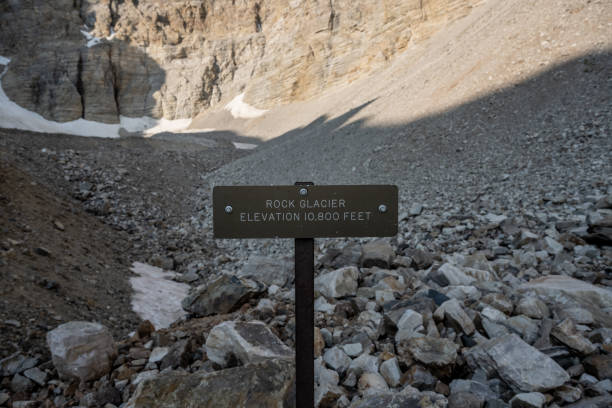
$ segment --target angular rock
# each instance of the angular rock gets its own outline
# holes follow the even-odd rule
[[[352,360],[348,356],[341,348],[336,346],[326,351],[323,356],[323,361],[330,367],[341,375],[343,375],[349,367]]]
[[[439,320],[447,319],[452,326],[461,330],[466,334],[469,335],[473,333],[475,329],[473,321],[465,312],[457,299],[452,299],[442,304],[434,313],[434,317]]]
[[[47,373],[41,370],[37,367],[35,367],[24,371],[23,375],[36,383],[41,386],[45,386],[47,379]]]
[[[269,286],[274,284],[281,287],[291,283],[293,275],[293,264],[286,260],[279,259],[261,256],[251,256],[244,265],[237,275],[239,277],[251,279]]]
[[[481,301],[506,314],[511,314],[514,308],[513,304],[507,297],[500,293],[492,293],[482,297]]]
[[[516,308],[516,313],[520,314],[536,319],[541,319],[549,317],[550,313],[549,309],[545,303],[539,299],[533,296],[527,296],[522,298],[521,298]]]
[[[262,322],[255,321],[251,322],[244,322],[228,321],[215,326],[210,332],[206,342],[206,352],[209,359],[219,365],[224,367],[231,364],[235,358],[239,364],[244,364],[260,361],[273,358],[293,358],[294,352],[272,333],[268,327]]]
[[[595,355],[587,357],[583,362],[584,367],[586,372],[596,377],[601,380],[612,378],[612,355]]]
[[[438,367],[443,367],[454,363],[457,357],[458,346],[453,342],[445,338],[419,337],[414,338],[410,338],[401,342],[397,346],[400,360],[409,361],[408,357],[412,357],[423,364]]]
[[[97,323],[77,321],[73,321],[59,326],[55,329],[47,333],[47,343],[50,349],[53,363],[61,378],[76,379],[83,381],[94,380],[108,373],[112,367],[113,362],[117,354],[113,339],[107,328]]]
[[[562,275],[550,275],[544,277],[532,280],[520,286],[518,291],[534,291],[549,303],[561,305],[571,304],[573,307],[576,303],[592,312],[594,320],[607,327],[612,327],[612,317],[602,309],[612,307],[612,290],[607,289],[591,284],[587,282]]]
[[[163,360],[163,358],[167,355],[169,351],[169,347],[157,347],[152,350],[148,360],[149,363],[157,363]]]
[[[502,322],[503,325],[519,335],[529,344],[533,344],[538,338],[540,328],[538,322],[534,321],[526,316],[520,315],[518,316],[514,316]]]
[[[228,313],[235,311],[252,298],[256,297],[264,291],[264,286],[251,280],[238,278],[234,276],[223,275],[208,285],[202,285],[192,290],[188,296],[182,302],[182,308],[197,316],[205,316]]]
[[[437,271],[429,273],[429,278],[438,284],[442,286],[446,286],[465,285],[469,285],[475,281],[476,279],[468,275],[460,268],[445,262]]]
[[[398,408],[402,407],[413,408],[424,408],[443,407],[447,406],[447,399],[442,395],[434,393],[419,393],[417,389],[416,392],[409,393],[402,391],[401,393],[381,392],[365,396],[363,399],[352,402],[349,408]]]
[[[362,374],[367,372],[372,373],[378,373],[379,371],[380,363],[378,358],[374,356],[366,354],[363,354],[351,361],[348,367],[347,374],[354,374],[356,379],[362,375]]]
[[[33,391],[35,387],[34,383],[29,379],[19,374],[15,374],[10,382],[10,388],[13,393],[27,393]]]
[[[411,366],[402,378],[402,384],[408,384],[419,389],[430,389],[434,388],[438,380],[425,368],[418,364],[416,364]]]
[[[462,392],[452,393],[452,391],[448,399],[448,408],[483,408],[485,402],[484,398],[478,395],[466,392]]]
[[[167,354],[163,357],[160,363],[160,369],[164,370],[169,367],[173,369],[180,367],[187,367],[192,361],[193,347],[192,342],[188,339],[182,339],[173,344],[169,349]]]
[[[363,245],[362,250],[361,265],[366,268],[370,268],[376,266],[385,269],[389,269],[392,261],[395,256],[395,252],[389,243],[384,240],[376,240]]]
[[[402,373],[400,369],[398,361],[396,357],[390,359],[383,362],[380,366],[380,373],[390,387],[397,387],[400,383]]]
[[[11,376],[18,373],[21,373],[26,370],[34,367],[38,364],[38,360],[34,358],[23,355],[17,352],[10,356],[0,360],[0,376]]]
[[[542,394],[538,392],[532,392],[530,393],[521,393],[516,395],[511,399],[509,403],[511,408],[542,408],[546,402],[546,397]]]
[[[338,298],[348,296],[355,296],[357,291],[359,274],[359,270],[353,266],[348,266],[331,272],[319,275],[315,280],[315,290],[328,298]]]
[[[587,339],[582,336],[576,329],[574,322],[570,319],[565,319],[553,328],[551,332],[551,335],[560,342],[572,349],[584,355],[590,354],[596,351],[596,347]]]
[[[397,330],[405,330],[416,331],[417,328],[423,324],[423,318],[421,314],[410,309],[406,309],[399,320],[397,324]]]
[[[571,377],[554,360],[528,344],[515,334],[509,334],[484,342],[463,353],[470,366],[478,366],[488,373],[495,373],[515,390],[530,392],[535,391],[544,391],[558,387],[564,384]]]
[[[480,397],[484,400],[489,400],[498,396],[491,390],[487,384],[479,381],[471,380],[456,379],[449,384],[450,388],[451,394],[466,393]]]
[[[562,253],[564,248],[563,245],[558,242],[554,239],[550,237],[545,237],[543,241],[543,247],[549,254],[553,255],[557,255]]]
[[[358,386],[359,390],[364,391],[368,390],[387,391],[389,388],[384,378],[378,373],[366,372],[361,375],[358,382]]]
[[[143,381],[138,387],[126,405],[126,408],[170,408],[197,407],[236,407],[247,406],[267,408],[276,408],[284,406],[293,406],[295,397],[294,395],[295,367],[291,360],[281,359],[269,359],[263,361],[247,364],[241,367],[232,368],[208,373],[199,371],[192,374],[178,371],[171,371],[157,377]]]

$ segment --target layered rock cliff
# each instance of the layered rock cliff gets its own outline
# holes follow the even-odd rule
[[[12,58],[9,68],[2,80],[3,89],[13,101],[52,120],[67,121],[82,118],[109,123],[117,123],[120,115],[132,117],[148,116],[171,119],[192,117],[246,91],[246,102],[264,108],[298,100],[308,99],[333,86],[350,82],[382,66],[411,45],[429,37],[448,22],[466,15],[479,0],[309,0],[243,0],[231,1],[199,0],[59,0],[52,2],[37,0],[9,0],[0,4],[0,55]]]

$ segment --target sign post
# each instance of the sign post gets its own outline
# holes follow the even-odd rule
[[[314,237],[378,237],[397,235],[398,205],[398,188],[392,185],[315,186],[311,183],[299,182],[292,186],[218,186],[213,188],[213,226],[215,238],[295,238],[295,308],[296,330],[296,408],[310,408],[314,406]]]

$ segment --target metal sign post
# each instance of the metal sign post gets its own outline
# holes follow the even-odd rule
[[[397,234],[398,206],[398,189],[394,185],[318,186],[304,182],[299,182],[292,186],[218,186],[213,189],[213,226],[215,238],[295,238],[295,288],[296,352],[296,408],[310,408],[314,406],[314,237],[338,237],[393,236]]]

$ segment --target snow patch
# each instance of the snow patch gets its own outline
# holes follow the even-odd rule
[[[167,328],[174,322],[184,317],[186,313],[181,306],[181,302],[187,295],[189,289],[189,285],[169,280],[178,274],[171,272],[167,272],[159,268],[143,263],[135,262],[130,270],[140,276],[130,278],[130,283],[134,291],[131,302],[133,311],[144,320],[148,320],[154,325],[156,329]]]
[[[103,38],[95,37],[90,33],[89,32],[84,30],[80,30],[80,31],[85,37],[87,41],[87,47],[90,48],[98,44],[104,40],[110,41],[111,40],[115,37],[116,33],[111,28],[111,35]]]
[[[269,110],[262,110],[251,106],[244,102],[245,92],[236,97],[225,106],[226,110],[230,111],[230,112],[234,118],[249,119],[256,118],[261,116]]]
[[[147,137],[162,132],[183,132],[191,123],[191,119],[183,119],[171,120],[146,117],[136,118],[121,116],[119,124],[108,124],[82,119],[66,122],[57,122],[46,119],[39,114],[28,110],[11,101],[3,90],[1,80],[8,69],[9,58],[0,56],[0,65],[7,65],[0,75],[0,127],[47,133],[60,133],[83,136],[115,138],[119,137],[119,131],[121,127],[130,132],[143,132]],[[189,129],[191,133],[199,130]]]
[[[182,133],[191,123],[192,119],[179,119],[173,120],[163,119],[156,119],[148,117],[134,118],[120,116],[120,122],[121,126],[130,132],[142,132],[148,136],[158,133],[167,132]]]
[[[249,150],[255,149],[255,148],[259,146],[255,144],[244,143],[236,142],[232,142],[234,146],[236,149]]]

